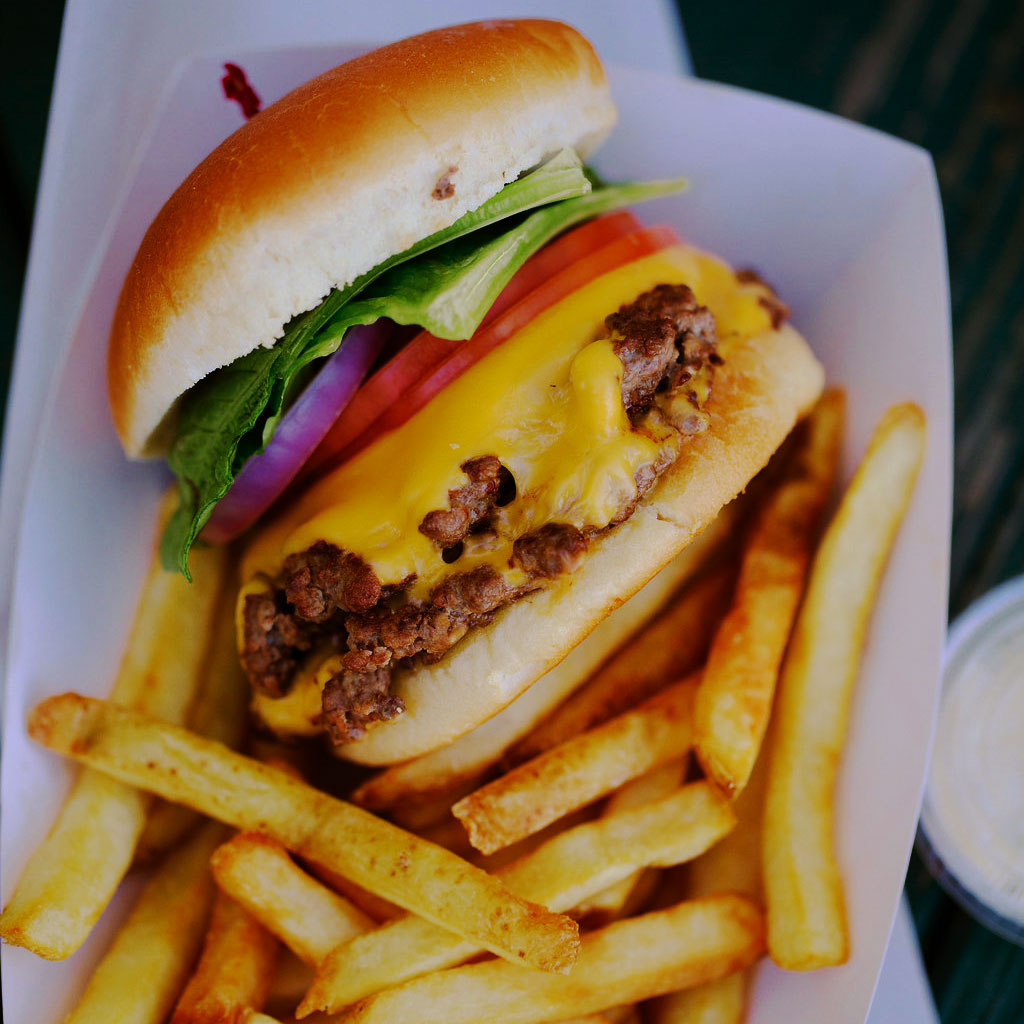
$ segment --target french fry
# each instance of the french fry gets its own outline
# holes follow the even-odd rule
[[[671,794],[680,788],[686,775],[688,758],[682,757],[671,761],[651,770],[627,783],[613,793],[608,799],[602,811],[601,817],[610,817],[619,813],[649,804]]]
[[[623,786],[609,798],[602,812],[602,817],[609,817],[623,810],[648,803],[667,795],[679,788],[686,773],[687,759],[680,759],[661,766]],[[608,923],[621,914],[631,903],[631,897],[638,886],[643,890],[649,889],[655,878],[645,879],[653,873],[652,869],[646,868],[633,873],[583,901],[575,909],[576,915],[591,925],[595,923]]]
[[[359,805],[375,810],[389,809],[399,804],[450,793],[462,783],[478,782],[517,740],[526,743],[538,730],[545,731],[550,713],[613,653],[622,641],[644,628],[647,621],[672,598],[672,594],[713,560],[730,539],[737,514],[733,506],[727,506],[704,532],[630,600],[607,616],[562,662],[534,684],[496,716],[441,749],[381,771],[358,788],[351,799]],[[696,659],[663,653],[661,638],[643,649],[643,656],[659,658],[658,685],[648,684],[644,692],[621,705],[622,710],[642,700],[660,686],[697,666],[710,638],[710,628],[706,639],[677,637],[673,630],[668,646],[701,647]],[[583,724],[553,741],[552,745],[590,726]],[[623,685],[622,672],[610,686]],[[675,673],[670,666],[678,663],[686,666]],[[699,629],[699,619],[692,624]]]
[[[766,758],[763,753],[756,763],[747,785],[733,802],[738,821],[737,826],[705,853],[688,864],[687,897],[697,898],[723,892],[735,892],[761,903],[762,895],[760,835],[766,779]],[[650,1014],[654,1024],[743,1024],[751,973],[749,968],[707,984],[664,995],[658,999]]]
[[[378,923],[386,922],[404,914],[403,908],[358,885],[350,879],[323,865],[313,862],[307,862],[306,867],[334,891],[348,900],[356,907]]]
[[[694,987],[662,995],[647,1005],[647,1024],[742,1024],[745,1018],[748,980],[748,970],[743,970]]]
[[[337,1016],[339,1024],[522,1024],[536,1024],[565,1018],[567,1014],[588,1014],[716,978],[747,966],[764,949],[764,921],[759,907],[739,895],[722,895],[680,904],[670,909],[624,920],[583,936],[579,961],[567,975],[540,974],[503,961],[492,960],[423,976],[360,1001]]]
[[[256,919],[219,889],[215,896],[210,922],[198,964],[176,1005],[170,1024],[220,1024],[237,1020],[249,1009],[261,1010],[268,994],[279,949],[278,942]]]
[[[495,879],[447,851],[311,787],[284,772],[234,752],[213,741],[100,701],[66,693],[43,702],[29,717],[29,734],[41,743],[122,780],[190,806],[239,829],[262,831],[301,857],[325,865],[410,910],[474,940],[488,950],[544,970],[566,970],[573,964],[578,948],[577,924],[513,896]]]
[[[778,672],[795,615],[820,522],[836,472],[844,408],[844,394],[834,390],[826,393],[800,426],[782,476],[764,502],[743,551],[740,573],[731,607],[714,636],[694,709],[694,751],[705,773],[730,794],[742,789],[749,777],[767,726]]]
[[[445,819],[424,829],[417,830],[417,834],[428,841],[433,842],[470,861],[486,868],[481,862],[485,860],[471,845],[464,829],[459,821],[452,816],[450,810]]]
[[[905,404],[891,408],[882,419],[815,556],[807,590],[783,668],[772,731],[763,830],[763,864],[769,924],[769,949],[773,960],[785,969],[804,970],[842,963],[848,957],[849,942],[841,884],[833,846],[834,784],[848,718],[851,696],[870,613],[888,553],[907,506],[923,454],[925,439],[924,417],[917,405]]]
[[[597,817],[593,808],[587,806],[558,819],[538,832],[534,833],[515,843],[486,856],[472,847],[463,825],[449,813],[447,820],[418,833],[424,838],[456,853],[492,874],[502,867],[533,851],[560,833]]]
[[[278,937],[291,952],[306,964],[314,964],[337,943],[376,926],[375,920],[304,872],[277,841],[255,832],[238,833],[220,847],[211,858],[211,868],[221,891],[230,896],[270,933]],[[272,746],[262,748],[262,760],[296,779],[302,780],[302,774],[293,763],[279,759],[280,750]],[[308,978],[292,1002],[294,1007],[308,986]]]
[[[731,804],[707,782],[697,782],[657,801],[566,830],[519,860],[500,869],[495,873],[512,891],[554,909],[565,909],[644,866],[676,864],[698,855],[726,833],[735,822]],[[480,948],[420,918],[408,915],[332,950],[321,964],[300,1009],[334,1012],[357,1000],[408,979],[457,964],[480,952]]]
[[[558,819],[539,831],[531,834],[511,845],[504,847],[490,855],[482,855],[478,850],[473,850],[473,856],[480,865],[491,874],[496,873],[505,866],[533,852],[562,833],[598,818],[598,806],[590,805],[572,812]],[[467,844],[469,840],[461,824],[453,816],[452,820],[460,829]]]
[[[206,864],[214,848],[224,838],[225,830],[217,823],[207,823],[162,863],[145,886],[110,947],[93,974],[77,1006],[66,1019],[64,1024],[163,1024],[185,982],[201,944],[215,886]]]
[[[25,947],[45,959],[65,959],[82,945],[130,866],[152,797],[133,787],[84,769],[76,780],[48,836],[34,852],[0,920],[0,936],[6,942]],[[110,697],[116,703],[177,724],[184,721],[198,690],[212,631],[213,609],[228,568],[227,554],[221,549],[208,548],[192,552],[195,582],[190,585],[180,575],[164,572],[155,553],[143,588],[126,650]]]
[[[176,845],[196,827],[202,817],[189,808],[159,799],[151,801],[140,836],[136,844],[132,868],[145,869]]]
[[[219,599],[214,632],[205,662],[198,696],[188,718],[189,729],[237,749],[245,736],[250,688],[238,658],[235,630],[234,601],[234,584],[230,573],[227,577]],[[135,852],[135,864],[149,864],[182,839],[188,832],[199,824],[200,818],[195,812],[181,805],[157,799],[153,801]]]
[[[460,800],[453,808],[453,814],[462,821],[475,848],[489,854],[540,829],[556,819],[607,794],[625,782],[686,753],[690,747],[693,694],[698,676],[672,685],[637,707],[586,733],[569,740]]]
[[[451,818],[451,807],[457,800],[471,792],[480,784],[480,778],[470,778],[462,781],[432,796],[419,796],[393,804],[389,810],[390,816],[395,822],[412,831],[421,832],[426,829],[443,823]]]
[[[734,565],[723,562],[710,568],[693,582],[656,618],[623,647],[582,687],[510,750],[505,760],[509,766],[522,763],[618,715],[651,696],[669,682],[693,671],[702,664],[715,629],[728,607],[735,576]]]
[[[83,943],[129,866],[136,841],[144,825],[148,797],[125,784],[85,769],[76,780],[48,836],[33,854],[18,885],[0,920],[0,934],[5,942],[26,947],[38,956],[57,961],[69,956]],[[81,861],[93,864],[97,870],[88,873],[78,870]]]
[[[765,792],[767,781],[767,756],[762,755],[757,760],[747,786],[732,802],[737,818],[737,826],[707,852],[688,865],[687,896],[692,898],[727,891],[740,893],[760,902],[763,898],[761,854],[761,833]]]
[[[335,946],[377,926],[376,922],[348,901],[302,871],[279,843],[259,833],[242,832],[217,849],[211,859],[211,868],[217,884],[268,930],[275,935],[304,962],[315,965]]]

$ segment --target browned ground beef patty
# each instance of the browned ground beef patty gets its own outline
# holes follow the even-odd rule
[[[515,541],[510,564],[524,573],[530,582],[514,587],[489,565],[461,572],[456,568],[461,545],[469,534],[487,530],[493,511],[515,499],[515,480],[495,455],[484,455],[461,464],[467,483],[448,492],[449,507],[428,512],[418,528],[442,550],[453,569],[425,600],[415,601],[403,593],[411,580],[385,585],[363,559],[322,541],[288,558],[274,593],[248,596],[244,608],[244,664],[255,689],[274,698],[286,693],[302,656],[316,642],[330,641],[342,654],[340,671],[327,683],[323,695],[322,724],[338,745],[361,737],[370,722],[390,719],[404,710],[401,700],[389,692],[392,667],[414,658],[436,662],[472,628],[488,623],[500,608],[565,573],[575,572],[584,557],[589,536],[601,530],[581,530],[568,523],[549,523]],[[714,318],[685,285],[659,285],[605,319],[611,342],[623,366],[622,399],[633,423],[649,411],[660,393],[687,394],[696,410],[700,404],[697,392],[684,389],[700,373],[706,382],[720,360]],[[625,520],[674,459],[670,454],[636,472],[637,494],[613,519],[612,526]]]
[[[512,480],[511,474],[494,455],[488,455],[466,461],[460,467],[470,481],[461,488],[448,490],[449,508],[429,511],[420,524],[419,530],[443,549],[448,549],[463,541],[472,528],[487,518],[494,508],[505,503],[502,493]]]

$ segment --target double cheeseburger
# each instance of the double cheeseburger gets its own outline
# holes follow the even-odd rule
[[[552,21],[500,21],[438,30],[385,47],[321,75],[257,114],[201,163],[163,207],[141,244],[121,293],[109,346],[109,393],[116,426],[129,456],[167,454],[182,500],[163,540],[165,562],[187,573],[189,546],[246,535],[238,611],[240,651],[260,717],[281,734],[325,733],[343,756],[372,765],[397,762],[437,748],[476,728],[520,696],[690,544],[763,466],[822,389],[822,370],[767,285],[682,241],[667,227],[646,228],[625,207],[679,188],[680,182],[606,184],[584,162],[616,120],[604,73],[589,44],[571,28]]]

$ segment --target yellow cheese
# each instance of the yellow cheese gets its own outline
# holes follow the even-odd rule
[[[383,436],[315,486],[264,533],[245,556],[245,578],[259,572],[276,577],[286,556],[324,540],[365,559],[385,584],[417,576],[411,594],[421,597],[453,568],[418,527],[428,511],[449,508],[448,491],[468,482],[460,464],[477,457],[493,454],[514,474],[518,498],[496,515],[497,537],[470,538],[456,566],[461,572],[487,562],[507,574],[513,539],[551,521],[603,528],[636,493],[635,471],[655,461],[663,446],[678,444],[677,434],[651,421],[632,427],[621,402],[621,364],[605,336],[604,317],[659,283],[685,283],[716,316],[721,351],[727,359],[730,339],[762,333],[771,326],[760,302],[761,286],[738,283],[729,266],[689,246],[677,245],[598,277],[545,312],[446,387],[402,427]]]

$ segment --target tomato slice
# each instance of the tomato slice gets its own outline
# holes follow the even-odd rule
[[[315,464],[318,475],[327,472],[346,461],[382,434],[399,426],[421,409],[443,388],[542,312],[592,280],[619,267],[680,242],[673,229],[667,226],[658,226],[637,231],[590,252],[547,279],[539,286],[465,341],[424,376],[410,386],[396,399],[360,434],[343,449],[320,458]]]
[[[503,290],[482,321],[479,329],[484,327],[551,277],[592,252],[618,239],[643,230],[643,224],[629,211],[619,211],[598,217],[560,236],[529,258]]]
[[[466,341],[441,339],[423,330],[414,337],[379,370],[365,382],[344,408],[307,463],[302,475],[306,476],[316,471],[359,437],[406,391],[420,381]],[[588,254],[612,242],[641,230],[641,224],[630,211],[619,211],[593,219],[560,236],[529,258],[503,290],[483,320],[479,331],[554,275]]]

